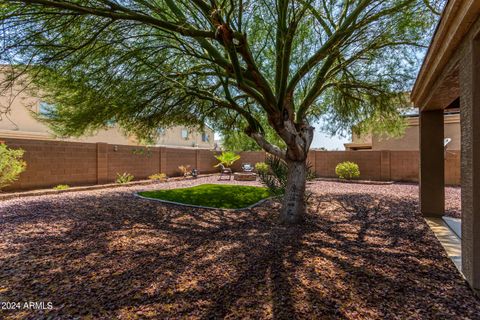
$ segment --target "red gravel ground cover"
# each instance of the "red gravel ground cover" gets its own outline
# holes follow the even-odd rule
[[[309,205],[309,214],[304,225],[288,228],[277,224],[278,203],[269,202],[252,210],[228,211],[185,208],[137,198],[132,195],[133,191],[211,182],[214,177],[171,184],[112,189],[8,200],[0,203],[0,301],[21,302],[29,301],[52,302],[52,310],[0,310],[0,319],[182,319],[244,318],[257,319],[480,319],[480,304],[459,274],[430,230],[419,215],[414,185],[373,186],[314,181],[308,187],[314,192]]]

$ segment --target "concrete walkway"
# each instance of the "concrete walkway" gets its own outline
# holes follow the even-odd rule
[[[459,237],[452,230],[443,219],[439,218],[435,218],[427,217],[426,221],[446,251],[448,256],[452,260],[461,274],[462,267],[461,252],[461,241]]]
[[[462,238],[461,231],[461,219],[457,218],[449,217],[450,216],[445,216],[441,218],[443,219],[443,220],[448,226],[457,236],[457,237],[461,239]]]

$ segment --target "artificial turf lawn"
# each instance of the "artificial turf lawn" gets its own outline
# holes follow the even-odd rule
[[[152,191],[138,192],[141,196],[186,204],[209,207],[231,209],[244,208],[254,204],[270,196],[267,188],[250,186],[229,185],[211,184],[205,184],[192,187]]]

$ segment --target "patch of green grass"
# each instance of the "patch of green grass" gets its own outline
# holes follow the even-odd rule
[[[232,185],[210,184],[204,184],[193,187],[140,192],[141,196],[186,204],[217,208],[234,209],[247,207],[254,204],[263,199],[268,198],[270,194],[267,188],[261,187]]]

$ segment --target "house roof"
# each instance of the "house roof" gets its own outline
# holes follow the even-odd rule
[[[422,109],[430,109],[439,108],[440,103],[444,108],[454,99],[458,96],[458,89],[451,84],[458,84],[458,72],[456,64],[451,61],[457,49],[474,22],[480,14],[480,0],[449,0],[446,5],[443,11],[435,32],[411,93],[411,99],[414,105]],[[439,90],[441,85],[439,80],[442,76],[442,82],[450,84]],[[452,68],[451,72],[445,73],[446,68]],[[444,93],[441,95],[437,94],[440,92]]]

